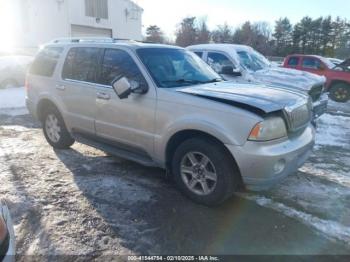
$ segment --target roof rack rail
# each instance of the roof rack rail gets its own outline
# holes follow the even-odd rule
[[[58,38],[51,41],[53,43],[77,43],[88,42],[92,43],[96,42],[97,43],[107,43],[126,42],[137,42],[137,41],[129,39],[119,38],[100,37],[99,37],[73,37],[69,38]]]

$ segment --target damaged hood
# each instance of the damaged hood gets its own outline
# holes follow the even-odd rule
[[[218,83],[207,84],[181,88],[177,88],[176,91],[224,103],[244,108],[249,108],[257,110],[264,113],[268,113],[281,110],[288,106],[292,106],[300,103],[307,102],[307,96],[290,90],[260,84],[225,82],[216,82]]]
[[[309,92],[313,86],[326,83],[326,78],[322,76],[318,76],[318,75],[303,71],[292,69],[272,66],[266,69],[255,72],[251,74],[256,82],[274,85],[286,88],[296,89],[301,90],[305,92]]]

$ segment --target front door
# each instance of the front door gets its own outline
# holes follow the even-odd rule
[[[120,99],[116,94],[111,85],[112,81],[119,76],[124,76],[132,81],[136,81],[142,85],[148,85],[148,84],[141,71],[139,66],[133,57],[134,55],[125,50],[119,49],[106,49],[103,56],[101,68],[99,76],[99,85],[96,86],[96,102],[97,108],[95,124],[96,128],[96,134],[101,138],[116,142],[116,143],[136,150],[140,149],[152,156],[153,150],[155,126],[156,92],[154,87],[149,85],[149,91],[145,94],[131,94],[127,99]]]
[[[312,57],[303,57],[301,67],[302,70],[305,71],[316,74],[320,75],[324,75],[325,73],[325,66],[319,59]]]

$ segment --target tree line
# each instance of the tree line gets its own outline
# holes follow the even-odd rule
[[[272,29],[269,23],[265,22],[254,22],[247,21],[235,29],[226,23],[218,26],[213,30],[209,30],[206,19],[205,18],[189,17],[184,18],[178,25],[176,30],[174,43],[169,42],[160,27],[156,25],[152,25],[147,28],[145,40],[151,42],[175,44],[184,47],[195,44],[214,43],[231,43],[248,45],[252,47],[265,55],[272,56],[285,56],[292,53],[315,54],[330,57],[348,58],[350,55],[350,23],[346,19],[338,17],[334,19],[330,16],[313,19],[305,15],[300,21],[293,25],[287,17],[278,19]]]

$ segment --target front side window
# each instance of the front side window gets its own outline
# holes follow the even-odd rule
[[[119,77],[124,76],[131,80],[137,81],[141,84],[146,84],[146,81],[143,76],[142,73],[133,59],[127,52],[122,50],[116,49],[106,49],[102,64],[101,73],[99,80],[99,84],[111,85],[113,80]]]
[[[243,50],[237,52],[240,62],[241,66],[246,69],[254,72],[265,69],[268,67],[270,67],[270,63],[264,56],[257,52],[253,50],[247,51],[243,51]]]
[[[97,48],[85,47],[77,47],[71,49],[68,53],[65,61],[62,73],[62,78],[65,79],[75,80],[96,83],[96,77],[101,49]]]
[[[59,47],[47,47],[43,49],[43,50],[39,52],[30,68],[29,72],[32,74],[41,76],[50,77],[53,75],[55,69],[59,58],[61,53],[63,52],[63,48]]]
[[[191,52],[182,49],[170,48],[142,48],[137,50],[138,55],[154,80],[159,87],[164,88],[178,87],[212,82],[221,80],[221,77],[216,73],[202,60],[196,55]]]
[[[319,69],[321,66],[320,61],[314,58],[304,58],[302,64],[303,68],[312,69]]]
[[[232,62],[228,59],[228,57],[223,54],[214,52],[210,52],[209,51],[207,60],[209,65],[218,73],[221,73],[223,68],[228,66],[233,68],[234,69],[235,67]]]
[[[299,58],[297,57],[293,57],[289,58],[288,62],[288,66],[293,67],[297,67],[297,66],[299,63]]]

